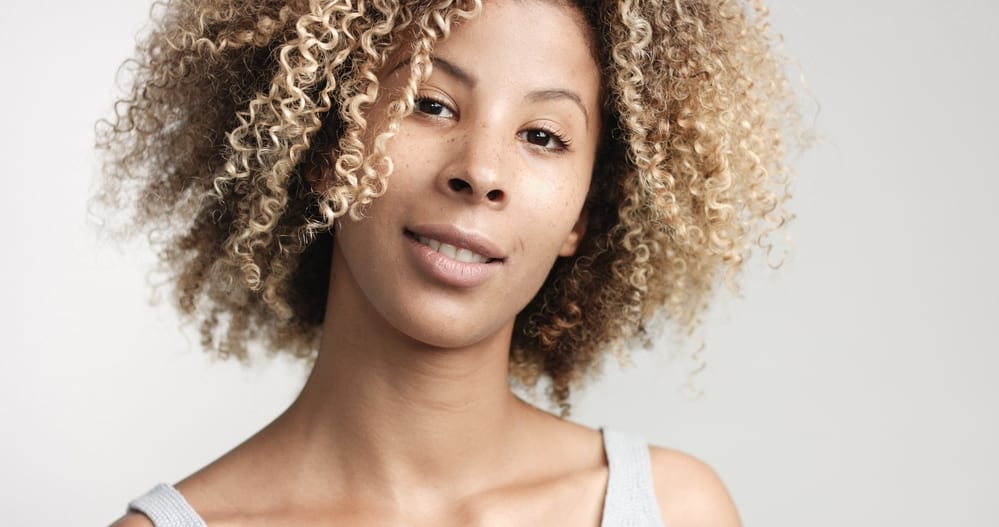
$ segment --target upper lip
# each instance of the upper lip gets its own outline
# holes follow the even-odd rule
[[[456,247],[460,249],[464,248],[492,260],[505,260],[505,255],[498,245],[485,236],[450,224],[427,224],[404,228],[406,232],[413,235],[430,238]]]

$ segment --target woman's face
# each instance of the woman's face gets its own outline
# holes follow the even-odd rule
[[[480,16],[455,28],[448,39],[435,45],[433,73],[417,95],[416,111],[402,122],[398,133],[387,145],[394,167],[387,193],[373,202],[362,221],[341,221],[336,240],[333,264],[333,310],[354,309],[359,316],[374,317],[408,337],[436,347],[452,348],[475,344],[490,338],[509,338],[514,319],[539,290],[558,256],[572,256],[586,230],[582,209],[589,185],[599,134],[599,70],[592,57],[581,14],[555,2],[529,1],[487,1]],[[387,103],[398,95],[410,76],[407,59],[390,63],[381,77],[383,94],[370,113],[373,124],[384,118]]]

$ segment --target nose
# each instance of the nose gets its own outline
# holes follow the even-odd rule
[[[500,188],[492,188],[482,193],[477,190],[477,188],[485,188],[493,185],[472,184],[478,178],[470,178],[453,177],[447,180],[447,187],[455,194],[464,194],[473,199],[479,200],[479,194],[483,194],[485,201],[493,203],[501,203],[505,198],[506,194],[504,190]]]
[[[491,208],[498,209],[505,207],[509,199],[510,167],[504,160],[510,158],[502,152],[502,139],[493,136],[480,129],[478,133],[471,131],[467,132],[462,139],[448,145],[455,149],[451,152],[450,161],[441,172],[438,181],[440,190],[452,197],[476,204],[483,204]]]

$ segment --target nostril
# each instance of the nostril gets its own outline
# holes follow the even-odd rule
[[[503,197],[503,191],[497,189],[487,192],[486,196],[489,201],[500,201]]]
[[[467,190],[471,190],[471,185],[467,182],[459,178],[453,178],[449,180],[448,184],[451,189],[456,192],[461,192]]]

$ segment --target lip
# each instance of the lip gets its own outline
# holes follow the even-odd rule
[[[483,236],[449,225],[422,225],[404,229],[403,235],[418,267],[431,279],[448,286],[463,288],[470,288],[483,284],[501,268],[505,257],[502,251],[492,242]],[[490,262],[480,263],[462,262],[444,255],[417,241],[419,236],[432,238],[441,242],[472,251],[490,259]]]
[[[440,224],[432,224],[430,225],[420,225],[406,228],[404,232],[437,240],[457,247],[466,249],[493,260],[501,261],[505,259],[505,255],[497,245],[486,237],[470,231],[464,230],[454,225]]]

